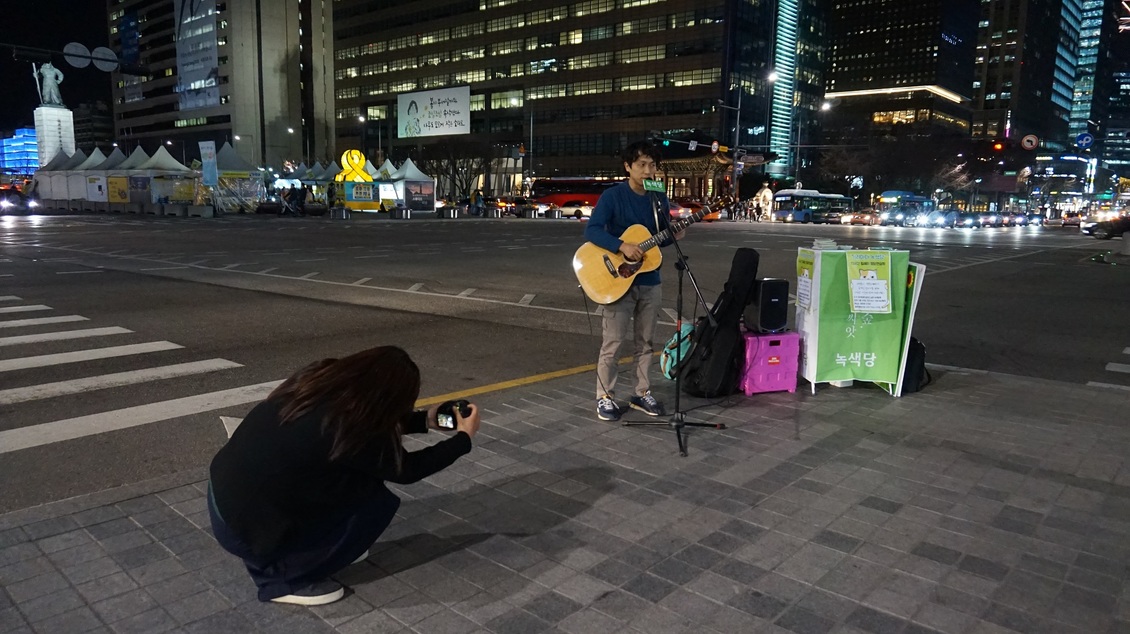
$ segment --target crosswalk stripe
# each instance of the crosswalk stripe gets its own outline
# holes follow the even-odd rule
[[[17,301],[21,300],[21,298],[17,296],[7,295],[9,296],[0,296],[0,301]]]
[[[38,311],[47,310],[51,310],[51,307],[44,305],[28,305],[24,306],[18,306],[4,307],[0,308],[0,314]]]
[[[62,441],[134,427],[176,418],[259,401],[265,398],[282,380],[263,383],[127,408],[96,414],[29,426],[0,432],[0,453],[6,453]]]
[[[1105,368],[1108,371],[1124,373],[1130,373],[1130,364],[1108,363]]]
[[[60,316],[41,318],[24,319],[0,321],[0,328],[11,328],[51,324],[72,322],[79,321],[87,321],[88,318],[77,315],[68,315],[66,316]]]
[[[238,363],[219,358],[157,367],[42,384],[20,388],[0,390],[0,405],[5,405],[91,391],[197,374],[244,366]]]
[[[18,358],[5,360],[0,360],[0,372],[64,364],[99,359],[109,358],[184,348],[183,346],[167,341],[151,342],[63,353]]]
[[[133,333],[133,331],[119,327],[98,328],[64,331],[5,337],[0,337],[0,347],[5,346],[54,341],[70,340],[83,338]]]

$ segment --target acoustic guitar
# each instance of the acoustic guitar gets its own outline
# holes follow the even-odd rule
[[[669,239],[671,229],[677,234],[691,224],[699,221],[708,214],[731,207],[730,197],[723,197],[716,202],[714,208],[704,205],[702,209],[685,218],[670,222],[670,227],[652,235],[644,225],[638,224],[628,227],[619,238],[624,242],[637,244],[645,253],[640,261],[629,261],[623,254],[610,252],[590,242],[583,244],[576,252],[573,259],[574,272],[585,294],[597,304],[609,304],[618,300],[626,294],[639,273],[657,270],[662,262],[661,250],[652,248]]]

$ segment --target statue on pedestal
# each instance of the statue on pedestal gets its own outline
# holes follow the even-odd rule
[[[59,89],[59,84],[63,82],[64,77],[63,73],[53,66],[50,62],[47,62],[37,69],[34,63],[32,64],[33,68],[33,77],[35,77],[42,105],[49,106],[56,106],[63,107],[63,103]],[[38,80],[42,77],[42,83]]]

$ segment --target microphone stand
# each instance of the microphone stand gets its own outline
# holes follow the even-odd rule
[[[681,410],[682,377],[681,364],[681,345],[677,345],[675,351],[675,383],[676,391],[674,403],[674,411],[669,420],[664,422],[656,421],[623,422],[621,426],[654,426],[659,425],[670,426],[675,432],[680,457],[687,457],[687,443],[683,431],[686,426],[719,429],[726,429],[725,425],[720,423],[686,422],[686,413]],[[678,272],[676,307],[676,333],[680,332],[683,315],[683,286],[684,272],[690,281],[698,302],[702,307],[711,328],[717,328],[717,322],[706,303],[696,279],[688,263],[688,258],[682,251],[670,221],[669,212],[665,219],[666,229],[676,254],[675,266]],[[651,193],[651,201],[657,222],[660,215],[658,197]]]

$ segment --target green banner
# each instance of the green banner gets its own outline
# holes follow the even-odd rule
[[[901,287],[897,293],[890,293],[890,279],[906,280],[909,258],[909,251],[870,251],[879,258],[854,257],[855,252],[832,250],[813,251],[815,259],[812,267],[813,293],[809,307],[797,307],[797,324],[804,340],[804,355],[802,361],[802,375],[812,383],[852,380],[861,380],[885,383],[896,383],[900,372],[904,342],[906,294]],[[878,308],[874,293],[869,292],[867,301],[862,304],[854,299],[852,280],[884,281],[889,305],[886,311],[857,312],[858,308]],[[804,248],[798,251],[798,275],[803,274],[801,260],[807,255]],[[849,253],[853,254],[852,264],[849,268]]]

